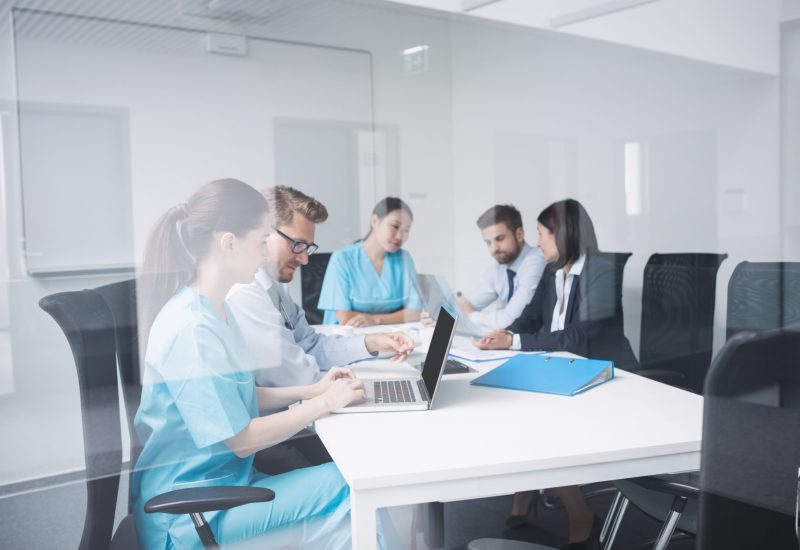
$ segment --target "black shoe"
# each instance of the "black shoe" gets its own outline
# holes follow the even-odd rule
[[[598,516],[594,515],[593,517],[589,536],[583,541],[570,543],[561,547],[561,550],[592,550],[598,547],[599,543],[599,537],[602,526]]]

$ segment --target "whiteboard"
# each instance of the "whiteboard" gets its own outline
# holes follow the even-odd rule
[[[134,262],[130,182],[127,111],[123,109],[35,103],[20,103],[19,114],[21,174],[23,182],[23,212],[25,255],[28,274],[40,275],[77,271],[105,271],[132,268]]]
[[[294,158],[300,158],[316,172],[300,180],[295,170],[280,170],[285,179],[277,177],[276,156],[286,149],[280,143],[286,136],[273,130],[281,119],[305,120],[322,128],[333,122],[364,129],[373,127],[371,56],[365,51],[248,37],[245,56],[216,55],[206,50],[206,31],[17,9],[14,13],[15,66],[19,111],[23,240],[28,273],[38,275],[130,269],[140,260],[151,225],[170,206],[182,202],[201,185],[216,178],[235,177],[260,189],[277,183],[295,185],[311,195],[329,193],[332,182],[353,181],[353,172],[363,168],[358,160],[333,164],[344,172],[331,175],[331,165],[312,162],[317,148],[303,139],[293,141]],[[358,196],[349,194],[347,221],[361,208]],[[374,178],[359,177],[355,187],[374,186]]]

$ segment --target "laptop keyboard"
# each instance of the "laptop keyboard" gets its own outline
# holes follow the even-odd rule
[[[405,403],[416,402],[416,400],[410,380],[390,380],[388,381],[374,381],[374,387],[375,403]]]

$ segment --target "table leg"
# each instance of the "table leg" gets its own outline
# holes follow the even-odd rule
[[[351,503],[351,514],[352,548],[355,550],[377,550],[377,538],[376,517],[377,507],[369,502],[369,498],[351,491],[350,499]]]
[[[422,505],[425,512],[423,526],[424,524],[424,540],[426,545],[430,548],[440,548],[444,547],[444,504],[440,502],[432,502]]]

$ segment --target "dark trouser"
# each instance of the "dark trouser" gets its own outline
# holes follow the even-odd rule
[[[256,453],[254,463],[254,467],[259,471],[271,475],[276,475],[300,468],[319,465],[333,460],[330,456],[319,438],[314,432],[304,429],[291,439]]]

